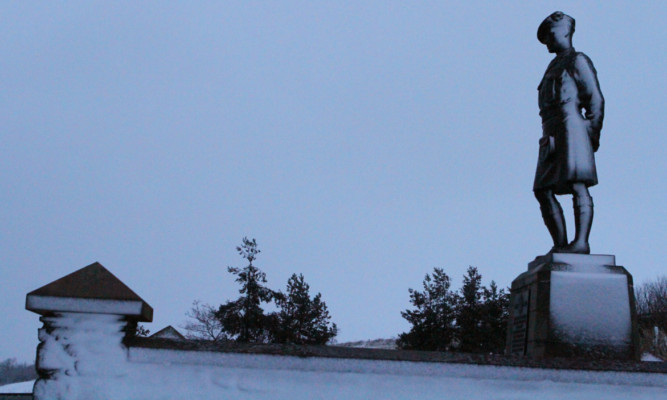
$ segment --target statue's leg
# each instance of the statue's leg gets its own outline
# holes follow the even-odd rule
[[[540,204],[540,208],[544,222],[552,238],[554,246],[548,253],[558,252],[559,250],[567,245],[567,234],[565,220],[563,215],[563,211],[552,190],[546,189],[535,191],[535,196]]]
[[[565,252],[584,254],[590,254],[590,247],[588,242],[593,218],[593,201],[588,191],[588,189],[584,183],[572,183],[573,202],[576,230],[575,239],[565,248]]]

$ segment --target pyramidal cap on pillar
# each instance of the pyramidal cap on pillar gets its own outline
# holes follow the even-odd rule
[[[98,261],[81,269],[52,282],[27,294],[26,299],[26,309],[42,315],[48,315],[60,312],[72,312],[123,315],[136,321],[151,322],[153,315],[152,307],[103,266]]]

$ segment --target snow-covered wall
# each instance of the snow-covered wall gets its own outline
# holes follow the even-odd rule
[[[127,398],[122,391],[114,391],[114,398],[159,399],[287,399],[291,400],[312,399],[465,399],[470,400],[496,398],[519,399],[533,399],[539,396],[541,400],[560,399],[656,399],[664,395],[667,385],[664,375],[546,370],[457,364],[406,362],[398,361],[282,356],[274,355],[202,353],[131,348],[127,382],[137,389]]]
[[[287,399],[291,400],[310,399],[480,399],[497,398],[532,399],[539,395],[540,399],[658,399],[667,391],[667,379],[664,374],[612,372],[590,372],[423,362],[234,353],[207,351],[188,351],[155,347],[124,347],[123,342],[124,320],[122,316],[93,314],[64,313],[53,317],[41,317],[46,326],[41,329],[38,364],[42,378],[35,383],[35,399],[95,400],[100,399],[131,400],[184,399]]]

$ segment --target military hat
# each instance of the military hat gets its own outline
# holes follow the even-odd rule
[[[559,11],[553,13],[544,20],[540,25],[537,32],[537,38],[541,43],[546,44],[546,40],[549,33],[552,27],[562,25],[562,24],[567,25],[571,33],[573,33],[575,29],[575,20],[571,17]]]

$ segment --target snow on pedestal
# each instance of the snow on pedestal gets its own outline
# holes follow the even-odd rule
[[[627,346],[631,344],[631,317],[627,278],[624,274],[602,273],[551,271],[551,280],[550,303],[554,334],[569,342],[576,343],[588,343],[592,345],[602,345]]]
[[[623,267],[615,265],[615,257],[610,255],[587,255],[554,253],[537,259],[528,265],[528,271],[516,278],[512,284],[507,353],[537,357],[576,357],[639,360],[632,277]]]

